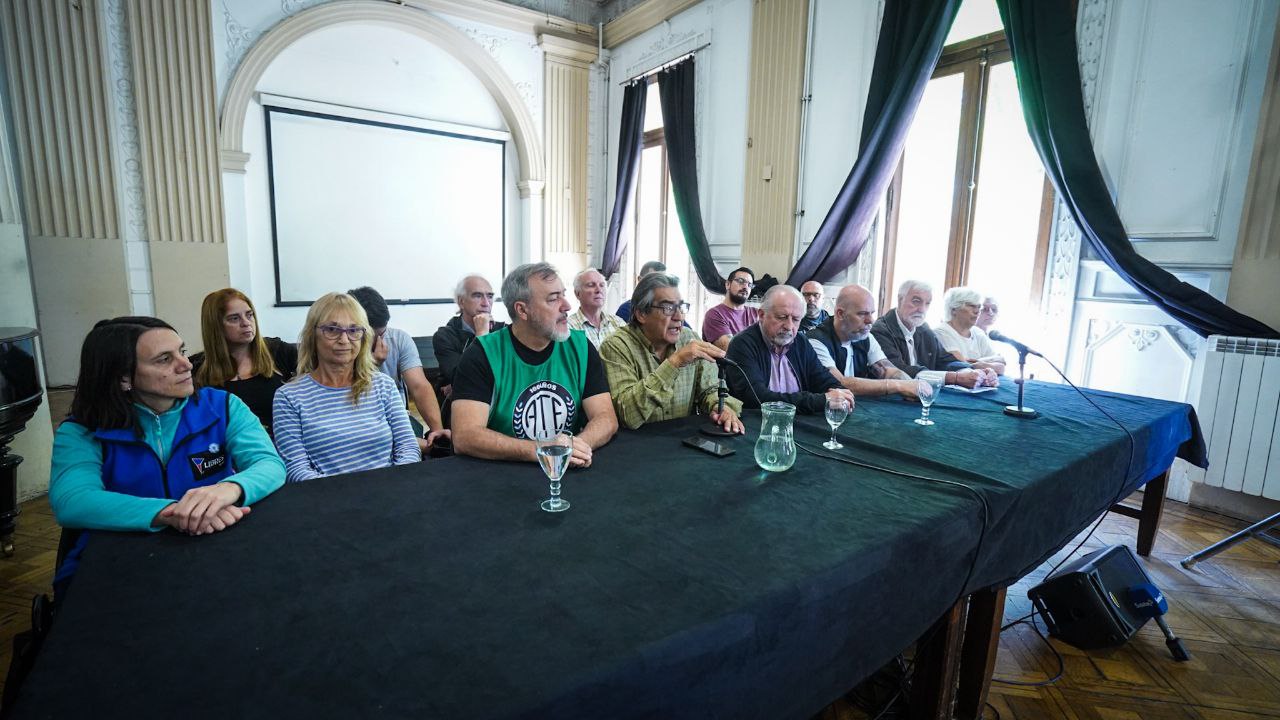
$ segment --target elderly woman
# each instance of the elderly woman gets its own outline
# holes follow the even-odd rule
[[[201,311],[201,332],[204,351],[191,357],[197,386],[223,389],[241,399],[270,433],[273,423],[272,412],[274,395],[283,384],[293,377],[297,364],[297,347],[276,338],[265,338],[260,335],[255,309],[249,298],[237,289],[227,288],[209,294],[204,298]]]
[[[58,523],[66,529],[133,531],[172,528],[196,536],[225,530],[249,513],[250,505],[282,486],[286,469],[259,421],[240,399],[214,387],[196,390],[182,340],[169,324],[152,317],[122,317],[99,322],[85,339],[71,413],[55,432],[49,500]],[[59,570],[57,580],[66,581],[73,571],[86,536],[82,536]]]
[[[646,423],[684,417],[702,411],[728,432],[744,433],[744,427],[738,416],[742,403],[728,396],[721,411],[717,392],[718,378],[714,360],[724,357],[726,352],[713,344],[698,339],[683,323],[689,305],[681,300],[677,277],[660,272],[646,275],[638,282],[632,297],[629,323],[605,339],[599,350],[605,366],[614,406],[621,423],[632,430]]]
[[[310,307],[300,338],[298,375],[276,393],[273,408],[275,440],[287,467],[287,480],[293,482],[420,461],[421,455],[406,410],[394,380],[377,369],[371,353],[373,333],[363,309],[355,299],[344,293],[328,293]]]
[[[944,297],[944,323],[934,328],[934,333],[945,350],[955,356],[958,360],[970,363],[975,368],[992,370],[998,375],[1004,372],[1005,360],[995,352],[985,331],[976,326],[984,296],[968,287],[956,287],[947,291]]]

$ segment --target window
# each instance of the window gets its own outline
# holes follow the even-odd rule
[[[671,186],[660,101],[656,75],[651,75],[648,83],[643,131],[643,145],[637,179],[634,214],[635,226],[629,256],[630,277],[625,286],[632,288],[641,266],[647,261],[658,259],[668,267],[667,273],[679,276],[682,296],[692,306],[687,320],[692,327],[698,328],[705,303],[704,293],[691,267],[687,248],[676,210]]]
[[[965,284],[1001,300],[1001,325],[1023,325],[1033,321],[1040,304],[1054,195],[1025,127],[1008,46],[1002,29],[947,46],[927,87],[907,138],[904,154],[890,190],[886,242],[882,268],[881,307],[887,310],[895,304],[894,292],[901,281],[912,278],[928,281],[936,288],[930,322],[940,322],[942,293],[946,289]],[[949,41],[958,34],[1000,26],[992,1],[964,3]]]

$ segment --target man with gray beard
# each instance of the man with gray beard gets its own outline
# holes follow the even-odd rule
[[[945,376],[945,384],[972,388],[983,385],[998,386],[998,379],[994,372],[987,370],[975,370],[968,363],[957,361],[955,357],[945,350],[925,321],[925,317],[933,298],[931,285],[920,281],[906,280],[900,287],[897,294],[898,305],[875,322],[871,330],[884,354],[892,364],[912,378],[917,378],[922,373]]]
[[[512,321],[508,326],[478,338],[465,350],[454,380],[453,441],[456,453],[489,459],[537,461],[534,439],[568,431],[574,433],[571,466],[590,466],[593,450],[610,441],[618,426],[601,357],[582,331],[569,329],[568,319],[570,307],[564,286],[555,269],[545,262],[519,266],[502,281],[501,296]]]
[[[805,302],[800,293],[790,286],[779,285],[770,289],[763,298],[757,324],[734,336],[728,348],[726,357],[738,365],[726,373],[731,394],[749,407],[758,407],[760,402],[780,401],[792,404],[802,413],[823,413],[829,399],[844,398],[853,406],[853,394],[840,386],[837,380],[824,368],[810,344],[802,339],[797,343],[798,329],[805,314]]]

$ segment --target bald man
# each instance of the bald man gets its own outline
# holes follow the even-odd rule
[[[908,398],[916,398],[916,382],[889,361],[871,332],[876,313],[876,302],[872,292],[857,284],[843,287],[836,298],[835,314],[807,333],[806,337],[821,363],[842,386],[857,395],[886,395],[897,393]]]
[[[800,291],[805,303],[805,315],[801,322],[799,333],[804,335],[828,320],[830,316],[822,306],[824,295],[824,289],[821,283],[812,280],[802,284]]]
[[[771,288],[763,298],[759,314],[759,322],[736,334],[729,343],[726,357],[739,367],[726,375],[731,395],[743,401],[744,407],[758,407],[760,402],[780,401],[792,404],[802,413],[820,414],[825,410],[828,399],[845,398],[852,404],[853,398],[820,363],[812,347],[798,336],[798,328],[804,313],[805,302],[799,292],[790,286],[778,285]]]

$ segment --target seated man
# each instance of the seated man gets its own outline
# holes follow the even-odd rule
[[[582,330],[594,346],[599,349],[604,340],[617,330],[625,326],[625,321],[603,309],[607,286],[607,282],[602,274],[594,268],[588,268],[578,273],[574,280],[574,291],[579,301],[579,309],[568,317],[571,329]]]
[[[982,307],[982,294],[965,287],[956,287],[947,291],[944,296],[944,322],[933,331],[944,349],[957,359],[967,362],[977,369],[989,369],[998,375],[1003,375],[1005,367],[1005,359],[996,352],[984,330],[976,326]]]
[[[875,299],[867,289],[859,285],[850,285],[841,289],[837,297],[835,315],[808,333],[806,337],[821,363],[841,385],[857,395],[887,395],[895,392],[909,398],[916,398],[916,382],[889,361],[871,332],[876,310]]]
[[[816,281],[807,281],[801,285],[801,292],[806,304],[806,311],[799,330],[800,334],[805,334],[828,320],[831,316],[821,307],[824,296],[824,287]]]
[[[732,338],[756,322],[758,318],[758,311],[746,304],[754,284],[754,274],[749,268],[739,267],[730,273],[725,283],[726,292],[723,301],[708,310],[704,316],[703,327],[703,339],[714,344],[722,349],[727,349]]]
[[[490,459],[537,461],[534,439],[567,430],[574,433],[571,466],[590,466],[593,451],[609,441],[618,428],[600,355],[581,332],[568,327],[569,304],[563,284],[554,268],[545,262],[519,266],[503,280],[502,297],[512,320],[511,325],[477,338],[466,350],[454,376],[452,423],[454,448],[457,453]]]
[[[811,345],[804,341],[797,342],[797,329],[804,314],[804,302],[800,293],[790,286],[778,285],[768,290],[762,301],[759,324],[736,335],[730,343],[726,357],[738,365],[727,374],[730,391],[749,407],[757,407],[760,402],[780,401],[794,404],[800,413],[823,413],[829,399],[842,397],[853,403],[853,393],[841,387],[835,378],[821,365]]]
[[[643,264],[637,277],[637,281],[643,279],[646,275],[657,272],[665,273],[667,269],[665,264],[657,260],[651,260]],[[620,304],[615,314],[624,322],[629,322],[631,313],[631,300],[629,299]]]
[[[976,325],[989,335],[999,315],[999,304],[997,298],[989,295],[984,297],[980,310],[978,319]]]
[[[738,416],[742,403],[731,397],[725,399],[722,413],[719,406],[717,369],[713,360],[724,357],[724,351],[709,343],[696,339],[692,331],[682,325],[689,305],[681,300],[677,277],[663,273],[653,273],[641,279],[632,296],[632,314],[630,323],[609,337],[600,348],[616,413],[625,426],[635,429],[646,423],[683,417],[702,411],[727,431],[743,433],[744,427]]]
[[[402,397],[411,397],[426,426],[425,438],[417,438],[420,451],[426,452],[437,438],[449,439],[450,431],[445,429],[435,392],[426,377],[417,347],[409,333],[401,329],[388,327],[390,316],[388,305],[382,295],[372,287],[366,286],[347,291],[365,311],[374,334],[372,352],[373,358],[379,369],[394,380]]]
[[[988,370],[976,370],[945,351],[923,319],[932,301],[932,286],[920,281],[907,280],[898,288],[898,306],[877,320],[872,327],[872,333],[891,363],[914,379],[920,372],[945,373],[945,384],[972,388],[981,384],[994,386],[998,384],[997,376]]]
[[[446,399],[443,412],[445,423],[449,424],[452,384],[454,380],[454,375],[463,353],[476,338],[503,327],[505,323],[493,321],[491,312],[494,298],[494,292],[489,282],[481,275],[467,275],[459,281],[455,289],[455,300],[459,309],[458,313],[433,334],[433,346],[440,372],[440,382]]]

